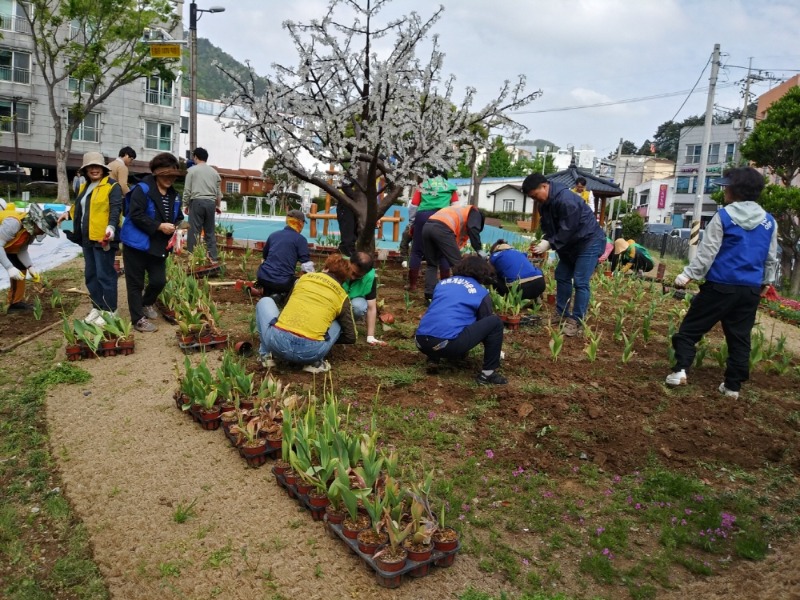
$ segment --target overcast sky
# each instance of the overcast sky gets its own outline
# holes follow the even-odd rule
[[[434,28],[445,55],[443,73],[455,75],[458,101],[468,85],[478,89],[476,108],[491,100],[505,80],[526,74],[529,90],[542,89],[543,96],[526,107],[518,119],[531,131],[524,137],[548,139],[558,145],[592,146],[601,157],[615,150],[621,137],[640,145],[664,122],[705,112],[710,69],[706,68],[715,43],[721,44],[722,62],[715,103],[722,108],[742,108],[742,83],[751,57],[753,66],[783,80],[800,72],[799,0],[443,0],[444,14]],[[295,67],[298,57],[282,24],[286,19],[304,23],[323,14],[327,0],[197,0],[198,9],[224,5],[225,13],[202,15],[197,36],[206,38],[239,61],[249,60],[259,75],[271,76],[274,63]],[[386,9],[387,17],[414,11],[427,18],[439,4],[421,0],[394,0]],[[778,82],[755,83],[751,89],[759,95]],[[610,106],[568,110],[559,109],[614,101]],[[651,96],[666,96],[638,102],[621,102]],[[188,0],[183,20],[188,28]],[[702,90],[688,94],[695,85]]]

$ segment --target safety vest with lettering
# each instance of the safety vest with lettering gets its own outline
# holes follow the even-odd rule
[[[751,230],[745,230],[734,222],[723,207],[718,213],[723,229],[723,239],[719,250],[706,276],[707,281],[728,285],[759,287],[764,283],[764,271],[773,233],[776,226],[774,218],[768,212],[760,224]]]
[[[451,206],[440,210],[430,217],[429,221],[438,221],[443,223],[454,233],[458,247],[463,248],[469,239],[467,226],[467,222],[470,212],[475,208],[471,206],[463,207],[457,207]]]

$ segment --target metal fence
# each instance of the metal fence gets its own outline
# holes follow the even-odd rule
[[[689,244],[689,240],[676,237],[672,237],[667,234],[663,234],[643,233],[639,241],[642,245],[660,255],[662,254],[683,259],[688,259]]]

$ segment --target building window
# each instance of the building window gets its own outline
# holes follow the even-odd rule
[[[30,84],[31,68],[31,57],[30,53],[14,51],[4,48],[0,50],[0,80],[16,83]]]
[[[187,116],[181,116],[180,119],[180,132],[183,134],[189,133],[189,117]]]
[[[79,125],[73,134],[72,139],[76,140],[92,142],[99,142],[100,135],[100,117],[99,113],[89,113]],[[69,118],[69,123],[72,124],[73,120],[71,116]]]
[[[514,211],[515,203],[513,199],[503,199],[503,211],[506,212],[512,212]]]
[[[732,163],[734,159],[735,153],[736,143],[728,143],[726,146],[725,159],[725,163]]]
[[[226,182],[225,189],[227,194],[239,194],[241,189],[240,182]]]
[[[4,30],[30,34],[31,32],[30,26],[25,15],[26,11],[30,10],[29,3],[12,0],[0,0],[0,29]]]
[[[147,79],[146,96],[146,103],[169,107],[173,107],[173,81],[165,80],[157,76],[152,76]]]
[[[172,147],[172,125],[170,124],[147,121],[145,129],[145,148],[164,151],[171,151]]]
[[[693,178],[686,176],[678,176],[676,182],[676,194],[686,194],[690,193],[689,190],[690,180],[693,180]]]
[[[14,102],[9,100],[0,100],[0,131],[9,133],[13,133],[14,127]],[[16,102],[16,114],[17,132],[20,134],[30,134],[30,104],[20,102]]]
[[[708,164],[719,164],[719,159],[720,145],[719,143],[709,144],[708,160]]]
[[[80,85],[80,93],[89,93],[91,88],[91,83],[85,79],[81,81],[72,77],[68,77],[68,90],[73,93],[77,92]]]
[[[687,145],[686,156],[685,163],[690,164],[699,164],[701,155],[702,145]]]

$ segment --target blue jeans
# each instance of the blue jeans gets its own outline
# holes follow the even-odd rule
[[[366,299],[367,298],[359,297],[357,298],[351,298],[351,308],[353,313],[354,319],[358,320],[365,317],[368,309],[368,303]]]
[[[597,264],[598,257],[602,254],[605,248],[605,238],[600,237],[587,243],[578,255],[574,263],[560,258],[554,273],[557,284],[556,295],[556,313],[566,318],[572,318],[580,322],[584,320],[590,299],[590,280]],[[575,296],[570,314],[569,308],[574,286]]]
[[[115,258],[115,253],[114,249],[104,250],[99,245],[83,246],[85,264],[85,283],[89,292],[92,303],[95,308],[106,311],[116,311],[118,298],[118,274],[114,268]]]
[[[341,333],[341,325],[334,319],[326,333],[326,339],[319,341],[307,339],[273,327],[279,316],[279,310],[274,300],[269,297],[261,299],[256,306],[256,322],[260,340],[259,354],[263,356],[267,354],[271,354],[289,362],[301,364],[311,364],[323,359],[329,352]]]

